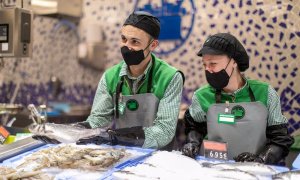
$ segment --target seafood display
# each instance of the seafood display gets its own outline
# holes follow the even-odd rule
[[[105,172],[119,163],[126,161],[127,159],[136,157],[139,154],[131,154],[136,151],[125,150],[123,147],[116,148],[108,146],[86,145],[64,144],[58,145],[48,145],[37,150],[29,154],[22,156],[13,158],[5,162],[0,168],[0,180],[5,179],[52,179],[62,177],[61,179],[74,179],[73,177],[83,174],[91,179],[99,179]]]
[[[44,173],[40,171],[26,171],[20,170],[22,171],[16,171],[15,169],[8,167],[0,167],[0,179],[3,180],[13,180],[22,179],[39,180],[37,179],[49,180],[53,179],[52,177],[47,175]]]
[[[12,173],[16,172],[15,171],[13,168],[5,167],[0,167],[0,175],[6,175]]]
[[[289,171],[288,168],[271,166],[266,165],[253,162],[239,162],[210,160],[199,156],[195,159],[183,155],[178,151],[166,152],[168,151],[157,151],[131,147],[126,147],[120,146],[116,147],[101,145],[87,145],[65,144],[59,145],[48,145],[16,157],[4,163],[0,167],[0,180],[7,179],[30,179],[34,180],[41,179],[69,179],[76,180],[87,179],[91,180],[108,179],[139,179],[143,180],[148,179],[183,179],[187,180],[214,179],[219,180],[223,179],[254,180],[266,180],[275,179],[284,180],[286,179],[291,180],[300,178],[300,170]]]
[[[125,152],[125,149],[101,148],[91,148],[83,147],[72,145],[64,145],[62,146],[58,146],[52,147],[38,151],[33,153],[29,156],[24,158],[24,162],[17,166],[18,169],[23,169],[40,170],[44,168],[55,167],[62,169],[78,169],[96,171],[103,171],[107,170],[107,168],[111,166],[117,162],[125,156],[128,156],[129,154]]]
[[[181,153],[177,151],[170,152],[164,151],[158,151],[154,153],[153,152],[152,156],[146,159],[142,162],[138,164],[127,167],[121,170],[117,171],[112,174],[113,179],[181,179],[189,179],[194,180],[199,179],[236,179],[240,180],[244,179],[251,180],[261,180],[270,179],[281,172],[271,166],[266,165],[257,163],[250,163],[214,162],[206,160],[202,160],[198,161],[194,159],[181,155]]]
[[[202,166],[210,168],[218,169],[235,170],[239,170],[241,171],[250,173],[263,176],[270,176],[275,174],[276,172],[276,170],[270,166],[254,162],[245,162],[227,163],[215,163],[217,164],[211,163],[207,163],[205,162],[200,164],[202,164]]]
[[[277,180],[299,180],[300,178],[300,170],[296,170],[294,171],[289,171],[276,174],[272,176],[272,179]]]
[[[59,142],[66,143],[73,143],[79,140],[79,139],[96,136],[100,135],[103,137],[108,136],[105,129],[101,128],[87,129],[85,127],[75,126],[68,124],[59,124],[49,123],[39,124],[36,123],[32,124],[28,127],[30,132],[36,135],[46,136],[52,139],[58,140]]]

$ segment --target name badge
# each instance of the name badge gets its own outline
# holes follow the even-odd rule
[[[235,124],[235,116],[232,114],[218,114],[218,123],[233,124]]]
[[[227,143],[212,141],[204,140],[203,143],[204,150],[204,154],[205,158],[210,158],[220,160],[228,160]]]

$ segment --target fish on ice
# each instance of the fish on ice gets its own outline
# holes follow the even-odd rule
[[[79,140],[79,139],[97,136],[108,137],[108,135],[106,131],[106,129],[102,128],[86,129],[85,127],[81,127],[68,124],[59,124],[51,123],[39,124],[33,123],[35,124],[32,124],[28,127],[29,131],[35,135],[46,136],[52,139],[55,139],[63,143],[73,143]]]
[[[295,170],[291,171],[288,171],[280,173],[278,173],[272,176],[272,179],[275,180],[296,180],[300,179],[300,170]]]

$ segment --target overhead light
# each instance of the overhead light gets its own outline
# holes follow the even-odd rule
[[[28,8],[32,10],[36,15],[50,15],[48,16],[62,15],[71,17],[80,18],[82,15],[82,10],[83,0],[31,0],[31,3],[30,3]]]
[[[31,0],[31,5],[34,6],[46,7],[51,8],[56,8],[58,4],[58,2],[54,0]]]

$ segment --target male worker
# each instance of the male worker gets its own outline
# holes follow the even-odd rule
[[[112,123],[112,127],[107,130],[113,144],[120,144],[141,146],[145,148],[163,148],[171,142],[175,134],[184,79],[182,73],[162,60],[155,56],[152,52],[157,48],[159,43],[158,39],[160,31],[160,23],[157,17],[143,11],[138,11],[131,14],[126,20],[121,30],[121,53],[124,60],[105,71],[99,83],[96,93],[91,113],[86,122],[80,124],[90,128],[104,127]],[[101,137],[90,138],[79,140],[78,144],[93,143],[99,143],[106,142],[108,139]],[[48,138],[38,136],[36,139],[50,140]]]

